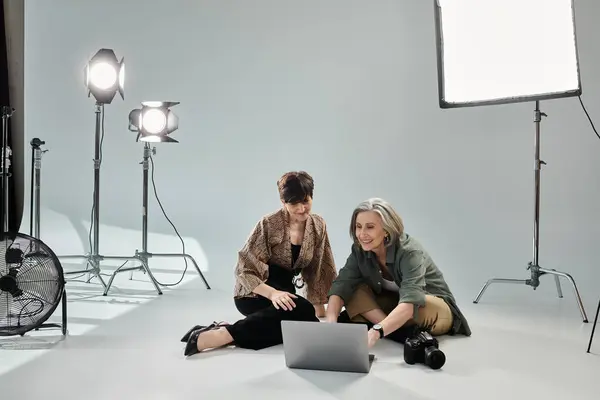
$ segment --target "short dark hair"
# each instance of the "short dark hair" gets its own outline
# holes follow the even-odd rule
[[[283,202],[292,204],[305,201],[313,197],[314,185],[314,180],[306,171],[293,171],[284,173],[277,182],[280,198]]]

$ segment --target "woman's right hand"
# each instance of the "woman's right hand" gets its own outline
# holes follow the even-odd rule
[[[281,308],[287,311],[291,311],[296,306],[293,299],[298,297],[288,292],[283,291],[275,290],[269,298],[276,309],[280,309]]]

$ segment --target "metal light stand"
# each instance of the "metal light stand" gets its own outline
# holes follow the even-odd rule
[[[40,146],[45,145],[45,141],[43,141],[38,138],[33,138],[30,143],[32,150],[31,179],[31,186],[30,191],[31,195],[30,206],[30,236],[35,238],[41,241],[40,232],[40,217],[41,213],[40,209],[41,177],[41,167],[42,155],[49,150],[42,150]],[[67,335],[67,297],[66,288],[63,288],[61,303],[62,303],[62,324],[46,323],[35,329],[38,330],[51,327],[61,328],[63,336]],[[37,252],[39,249],[37,241],[34,245]]]
[[[594,335],[596,326],[597,325],[598,317],[600,313],[600,300],[599,300],[595,317],[594,322],[590,336],[589,342],[587,350],[587,353],[590,353],[590,351]]]
[[[40,146],[45,145],[45,141],[43,141],[38,138],[33,138],[30,143],[32,150],[31,179],[31,187],[30,194],[31,192],[30,207],[30,236],[40,239],[40,202],[41,174],[41,163],[43,154],[49,150],[42,150]]]
[[[2,185],[3,207],[2,211],[3,219],[3,234],[9,234],[10,227],[9,214],[9,199],[10,201],[9,190],[10,164],[10,156],[12,155],[12,151],[8,145],[8,120],[12,115],[16,109],[6,106],[2,106],[2,159],[0,160],[2,171]]]
[[[540,125],[542,116],[548,116],[539,110],[539,101],[536,101],[534,114],[535,130],[534,142],[535,150],[535,206],[534,229],[533,262],[529,263],[527,269],[531,270],[531,275],[530,279],[517,279],[495,278],[489,279],[482,288],[473,303],[478,303],[483,294],[490,284],[495,283],[523,284],[531,286],[535,290],[540,284],[540,277],[546,274],[554,275],[559,299],[563,297],[559,277],[564,277],[570,282],[574,290],[581,315],[584,323],[588,322],[587,316],[584,309],[580,295],[575,282],[571,275],[564,272],[557,271],[553,269],[547,269],[540,267],[538,263],[539,249],[539,228],[540,206],[540,177],[541,165],[546,163],[540,159]]]
[[[145,142],[144,146],[142,166],[143,166],[143,197],[142,201],[143,205],[142,228],[142,250],[140,251],[136,250],[134,257],[142,262],[146,265],[148,265],[148,259],[152,257],[175,258],[183,258],[191,261],[204,283],[207,289],[211,289],[201,270],[192,256],[184,253],[151,253],[147,251],[148,233],[148,178],[149,160],[152,154],[156,154],[156,147],[151,148],[149,142]],[[108,283],[107,290],[111,285],[116,275],[121,272],[131,271],[131,276],[134,270],[139,270],[139,267],[127,267],[121,266],[115,270]]]
[[[90,273],[100,281],[104,288],[104,295],[107,295],[109,288],[101,277],[100,266],[101,261],[106,260],[139,261],[142,265],[138,268],[143,268],[148,274],[158,293],[162,293],[147,264],[144,260],[138,257],[122,256],[113,256],[101,255],[99,252],[99,208],[100,198],[99,194],[100,180],[100,171],[101,157],[100,153],[101,139],[101,125],[103,120],[104,110],[104,104],[96,103],[95,110],[96,115],[95,134],[94,182],[93,216],[92,220],[93,228],[93,241],[90,253],[83,255],[66,255],[57,257],[60,259],[85,259],[91,268],[83,270],[65,272],[65,275],[72,274]]]

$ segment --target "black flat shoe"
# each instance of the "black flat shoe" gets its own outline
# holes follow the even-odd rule
[[[201,333],[207,330],[206,328],[202,328],[192,332],[189,337],[184,351],[184,355],[187,357],[195,354],[199,352],[197,347],[197,343],[198,337]]]
[[[184,351],[184,354],[186,357],[199,353],[197,346],[198,337],[201,333],[217,329],[222,326],[216,323],[214,323],[206,327],[203,327],[192,332],[189,337]]]
[[[181,342],[186,343],[190,337],[193,331],[200,329],[209,328],[216,328],[229,325],[229,323],[221,322],[218,323],[215,321],[208,326],[197,325],[193,327],[181,338]]]
[[[194,331],[205,327],[206,326],[196,325],[190,329],[181,339],[181,342],[185,343],[189,340],[190,336],[193,332]]]

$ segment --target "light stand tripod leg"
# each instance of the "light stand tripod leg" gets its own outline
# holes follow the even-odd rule
[[[205,277],[194,259],[194,258],[187,254],[180,255],[186,258],[192,262],[196,270],[203,281],[205,285],[206,289],[211,289],[211,288]],[[167,254],[154,254],[154,256],[163,257],[168,257],[171,255]]]
[[[534,114],[535,131],[534,142],[535,159],[534,172],[534,181],[535,185],[534,192],[534,229],[533,234],[534,238],[533,251],[533,262],[529,263],[528,267],[531,271],[531,275],[530,279],[515,279],[493,278],[488,280],[482,288],[473,303],[478,303],[486,289],[493,283],[513,283],[524,284],[530,286],[535,290],[540,284],[540,277],[545,274],[550,274],[554,275],[559,299],[563,297],[559,277],[564,277],[568,279],[573,287],[581,315],[584,323],[588,321],[577,287],[574,280],[570,275],[563,272],[541,268],[538,261],[539,257],[539,231],[540,209],[540,182],[541,166],[547,164],[540,159],[540,126],[542,117],[547,115],[539,110],[539,101],[536,100]]]
[[[136,256],[124,257],[106,256],[105,259],[122,260],[137,261],[142,265],[135,267],[124,267],[125,264],[116,269],[113,273],[106,288],[104,294],[106,296],[111,286],[114,279],[118,273],[123,272],[136,270],[143,269],[149,276],[151,280],[159,295],[163,294],[157,282],[149,268],[146,260],[141,257],[137,255]]]
[[[559,275],[555,274],[554,276],[557,289],[558,298],[563,298],[563,295],[560,282]],[[552,269],[552,271],[557,271],[554,269]]]
[[[595,317],[594,322],[592,329],[587,350],[587,353],[590,353],[592,343],[595,331],[596,325],[597,325],[598,317],[600,313],[600,300],[599,298],[598,305]]]
[[[473,302],[473,303],[477,304],[484,293],[489,286],[494,283],[499,283],[520,284],[526,284],[526,280],[522,279],[517,279],[497,278],[490,278],[484,285]]]
[[[148,259],[151,258],[161,257],[164,258],[184,258],[191,261],[202,280],[206,288],[210,290],[211,288],[210,286],[195,260],[191,255],[183,253],[159,253],[137,252],[136,256],[146,264],[144,269],[149,275],[155,284],[156,286],[156,281],[153,276],[149,267],[148,266]],[[114,272],[109,282],[109,286],[112,281],[117,273],[139,270],[142,269],[139,267],[133,267],[129,268],[120,268]]]
[[[63,255],[57,257],[61,260],[86,260],[88,265],[88,266],[92,267],[84,270],[64,271],[64,275],[71,275],[84,274],[86,273],[91,275],[91,277],[96,277],[100,282],[105,289],[107,285],[101,275],[98,258],[101,258],[101,256],[94,257],[93,255]]]
[[[187,259],[192,262],[193,265],[203,282],[206,288],[210,290],[211,288],[210,286],[195,260],[191,255],[183,253],[145,253],[149,259],[151,257],[158,258],[183,258]]]
[[[567,279],[572,285],[579,309],[584,323],[588,323],[588,319],[585,311],[583,305],[577,286],[574,280],[571,275],[563,272],[541,268],[540,267],[540,272],[544,274],[549,274],[554,275],[556,280],[558,281],[559,277],[563,277]],[[562,291],[560,296],[562,298]]]

